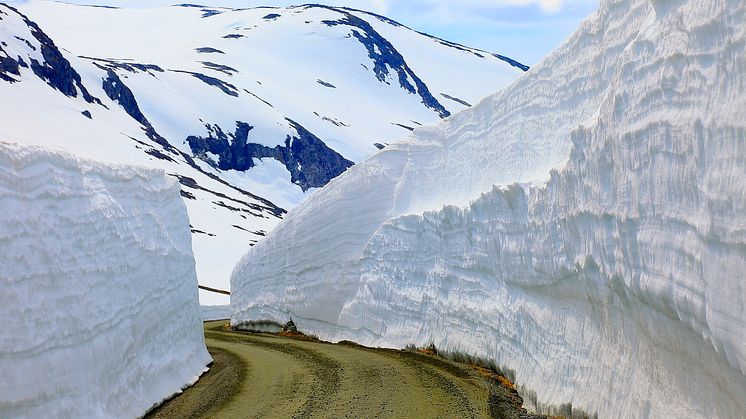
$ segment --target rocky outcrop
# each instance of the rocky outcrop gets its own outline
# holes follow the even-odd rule
[[[426,85],[407,64],[404,58],[388,40],[382,36],[366,21],[350,13],[334,8],[330,8],[344,15],[343,19],[335,20],[326,20],[322,22],[329,26],[346,25],[354,28],[351,34],[367,48],[370,59],[374,62],[374,72],[379,81],[385,82],[390,73],[390,69],[395,72],[401,87],[411,93],[419,95],[422,99],[422,103],[436,112],[443,118],[450,116],[450,112],[433,96]]]
[[[236,132],[226,134],[218,125],[206,125],[208,137],[190,136],[186,139],[196,157],[208,153],[219,155],[219,162],[211,162],[222,170],[233,170],[244,171],[254,166],[253,158],[273,158],[283,163],[291,174],[291,181],[300,186],[304,191],[310,188],[321,187],[353,165],[351,161],[347,160],[329,147],[316,136],[294,121],[287,119],[292,128],[298,133],[295,137],[288,136],[284,144],[271,147],[256,143],[251,143],[248,139],[252,126],[244,122],[236,122]],[[209,163],[212,159],[206,159]]]
[[[78,90],[88,103],[101,103],[98,99],[92,96],[83,85],[80,76],[71,66],[69,61],[65,58],[51,39],[32,21],[13,7],[5,4],[0,4],[6,10],[0,9],[6,17],[11,13],[18,15],[27,26],[31,36],[38,42],[38,46],[34,46],[28,39],[20,38],[32,51],[41,53],[43,60],[40,61],[33,57],[29,57],[30,67],[34,74],[43,80],[52,87],[69,97],[77,97]],[[28,67],[20,56],[13,58],[0,48],[0,52],[7,56],[0,58],[0,78],[10,82],[7,73],[19,75],[19,67]],[[0,20],[4,19],[0,15]]]

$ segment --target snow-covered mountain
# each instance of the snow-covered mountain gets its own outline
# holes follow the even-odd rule
[[[700,0],[606,0],[560,48],[511,86],[437,125],[417,129],[409,139],[392,145],[341,175],[290,212],[280,225],[242,259],[232,275],[233,323],[251,319],[284,320],[289,314],[306,329],[329,339],[351,339],[373,345],[427,344],[489,356],[516,370],[518,380],[546,403],[565,403],[608,417],[741,417],[746,410],[746,181],[746,3],[742,1],[715,2]]]
[[[4,323],[0,337],[0,418],[100,418],[139,417],[147,410],[195,381],[211,360],[205,346],[196,287],[197,283],[186,209],[180,195],[180,183],[160,171],[92,161],[42,148],[0,142],[0,295],[0,315]],[[2,8],[0,25],[10,24],[9,12]],[[7,70],[10,62],[4,59],[3,68]]]
[[[284,8],[225,9],[187,5],[150,9],[124,9],[75,5],[43,1],[17,3],[27,20],[7,6],[1,6],[0,65],[0,138],[30,144],[46,144],[92,158],[160,167],[180,179],[191,222],[199,283],[221,289],[228,288],[230,270],[248,245],[258,242],[302,197],[416,127],[464,109],[518,77],[527,67],[510,59],[421,34],[384,17],[352,9],[312,5]],[[201,293],[203,303],[227,303],[227,297]]]

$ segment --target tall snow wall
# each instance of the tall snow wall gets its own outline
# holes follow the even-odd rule
[[[149,408],[196,380],[211,360],[205,347],[199,310],[196,277],[186,210],[180,196],[178,183],[164,175],[162,171],[84,161],[66,154],[0,142],[0,313],[0,417],[5,418],[133,418],[143,415]]]
[[[232,273],[233,324],[248,319],[284,320],[289,314],[304,328],[329,339],[354,339],[367,344],[397,346],[428,343],[486,356],[516,370],[519,383],[537,392],[540,402],[568,403],[604,417],[742,417],[746,409],[746,83],[746,5],[745,1],[675,0],[606,0],[558,50],[510,87],[434,127],[427,127],[349,170],[290,213],[280,226],[246,255]]]

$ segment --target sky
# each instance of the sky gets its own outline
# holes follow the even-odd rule
[[[399,0],[356,0],[347,2],[351,7],[366,8],[389,17],[415,29],[435,35],[444,39],[508,56],[528,65],[534,65],[547,55],[574,31],[582,20],[598,8],[598,0]]]
[[[105,5],[124,7],[154,7],[186,2],[212,6],[241,7],[268,6],[284,6],[305,3],[318,3],[341,6],[347,6],[379,13],[415,29],[455,42],[507,56],[530,66],[536,64],[572,33],[581,21],[598,8],[598,0],[347,0],[282,0],[278,1],[266,0],[66,0],[71,3]]]

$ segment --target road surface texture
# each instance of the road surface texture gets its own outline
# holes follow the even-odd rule
[[[521,401],[517,394],[474,368],[418,352],[363,347],[350,343],[333,344],[315,341],[308,341],[268,334],[256,334],[231,331],[226,320],[205,323],[206,343],[214,359],[211,369],[196,384],[150,413],[146,418],[195,418],[200,417],[235,418],[529,418],[520,407]]]

